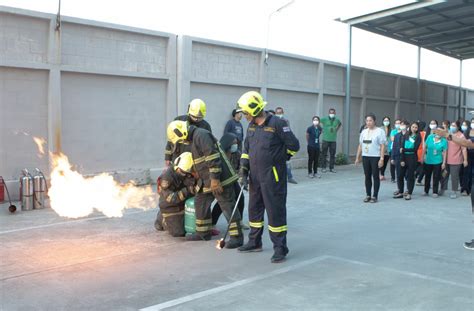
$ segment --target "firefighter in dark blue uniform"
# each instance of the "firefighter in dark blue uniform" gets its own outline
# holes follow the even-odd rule
[[[204,101],[200,99],[193,99],[188,106],[188,110],[187,115],[182,115],[175,118],[174,120],[187,121],[188,123],[197,127],[205,129],[212,133],[211,128],[209,123],[204,119],[206,115],[206,105]],[[173,144],[169,141],[168,141],[165,148],[165,162],[168,167],[178,156],[184,152],[191,152],[191,147],[190,142],[184,141]]]
[[[300,147],[299,142],[285,121],[279,118],[266,113],[263,109],[266,103],[258,92],[251,91],[244,94],[238,101],[238,108],[250,122],[245,140],[241,159],[240,182],[243,187],[249,186],[249,222],[251,229],[248,243],[238,248],[239,252],[256,252],[262,250],[262,236],[264,225],[264,214],[266,210],[269,222],[268,226],[270,237],[273,243],[274,253],[270,261],[275,263],[284,261],[288,251],[286,236],[287,230],[286,200],[287,196],[287,178],[286,161],[298,151]]]
[[[243,237],[241,229],[241,217],[238,210],[235,212],[234,217],[230,219],[235,203],[234,184],[239,178],[216,139],[209,131],[202,129],[183,121],[173,121],[168,125],[167,132],[168,139],[174,144],[180,141],[185,141],[190,143],[193,160],[194,169],[199,178],[199,182],[202,186],[195,196],[196,228],[196,233],[191,235],[186,236],[186,240],[191,241],[211,240],[211,235],[212,221],[210,208],[213,201],[216,199],[229,223],[229,233],[230,239],[225,248],[237,248],[243,244]]]

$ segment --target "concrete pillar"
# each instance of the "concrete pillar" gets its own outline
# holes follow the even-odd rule
[[[50,66],[48,86],[48,151],[54,153],[61,152],[61,135],[62,131],[61,122],[61,72],[60,68],[61,64],[61,29],[56,30],[56,19],[50,19],[48,45],[48,62]],[[50,168],[52,158],[48,157]]]
[[[167,86],[166,113],[166,120],[171,120],[178,114],[177,108],[178,88],[177,82],[178,62],[177,63],[178,53],[177,44],[178,36],[173,36],[168,39],[167,51],[166,64],[166,72],[169,77]],[[161,103],[157,103],[158,106]],[[166,123],[164,126],[166,127]]]
[[[260,63],[259,74],[260,92],[265,101],[266,99],[267,101],[268,74],[268,70],[269,64],[266,60],[266,55],[267,51],[265,48],[260,54]]]
[[[316,108],[315,110],[317,115],[322,116],[323,116],[324,112],[323,110],[324,106],[324,70],[325,64],[324,62],[320,62],[318,67],[318,71],[317,84],[319,90],[317,103],[316,104]]]
[[[366,84],[366,70],[363,70],[361,75],[360,88],[360,93],[362,98],[361,101],[360,114],[359,118],[360,124],[364,124],[365,122],[364,118],[367,113],[367,109]]]
[[[188,104],[190,100],[190,87],[192,64],[192,39],[186,36],[179,36],[177,42],[178,51],[177,56],[177,106],[174,114],[170,111],[167,117],[169,121],[173,120],[176,115],[181,115],[187,113],[186,109]]]
[[[395,119],[400,118],[400,107],[401,81],[401,77],[399,76],[397,76],[395,84],[395,96],[396,100],[395,109]],[[391,123],[394,124],[394,122]]]

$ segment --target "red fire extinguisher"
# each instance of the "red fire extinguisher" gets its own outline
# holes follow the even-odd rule
[[[3,201],[4,199],[4,190],[6,190],[7,195],[9,202],[9,211],[12,213],[14,213],[17,209],[15,205],[13,204],[12,203],[8,189],[8,188],[2,176],[0,176],[0,192],[1,198],[0,196],[0,201]]]

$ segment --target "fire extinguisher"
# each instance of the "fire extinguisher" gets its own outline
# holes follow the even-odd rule
[[[1,192],[3,195],[3,189],[7,190],[6,191],[7,196],[9,201],[9,210],[12,214],[13,213],[17,210],[17,207],[14,205],[12,203],[8,189],[8,188],[2,176],[0,176],[0,180]]]
[[[41,209],[45,207],[44,202],[45,204],[45,197],[48,189],[47,186],[46,179],[42,171],[37,168],[35,169],[37,173],[33,178],[34,198],[34,209]]]
[[[23,176],[20,179],[20,191],[21,209],[24,210],[32,210],[34,206],[33,196],[34,194],[33,178],[26,168],[22,172]]]

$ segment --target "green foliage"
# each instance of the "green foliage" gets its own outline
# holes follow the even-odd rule
[[[337,155],[336,153],[335,164],[338,165],[347,165],[348,163],[348,158],[346,154],[342,153],[338,153]]]

